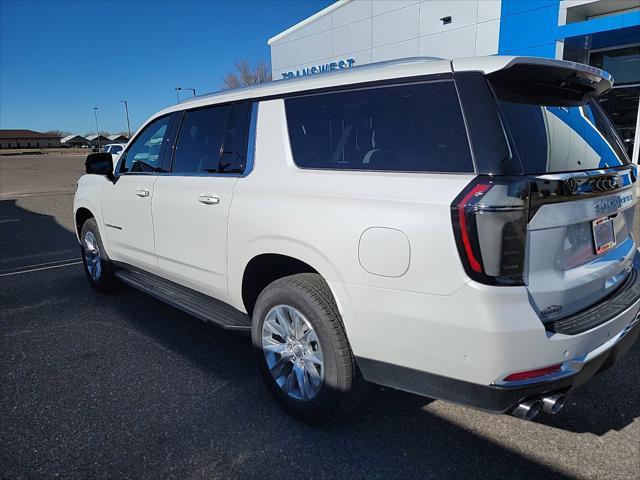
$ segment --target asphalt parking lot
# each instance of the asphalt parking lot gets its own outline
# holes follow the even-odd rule
[[[225,332],[129,288],[108,296],[94,291],[85,280],[72,224],[73,183],[82,172],[84,156],[50,157],[0,157],[0,478],[348,478],[639,478],[640,466],[640,345],[636,344],[620,363],[574,392],[559,416],[542,415],[530,423],[508,416],[495,416],[454,405],[375,387],[367,403],[344,423],[320,428],[304,425],[287,416],[271,401],[254,368],[249,337]]]

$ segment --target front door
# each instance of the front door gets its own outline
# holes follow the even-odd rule
[[[162,163],[162,153],[169,136],[170,115],[152,122],[136,137],[122,156],[116,168],[116,180],[106,185],[103,191],[102,206],[104,223],[111,260],[119,261],[156,273],[158,268],[154,250],[154,237],[152,215],[152,204],[154,189]]]

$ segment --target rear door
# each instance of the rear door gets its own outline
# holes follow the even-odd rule
[[[155,185],[153,203],[155,239],[155,250],[161,275],[171,280],[222,300],[227,298],[227,221],[235,186],[247,167],[246,145],[248,130],[250,107],[249,102],[211,106],[184,112],[178,131],[170,174],[159,176]]]
[[[513,155],[519,160],[523,173],[531,179],[531,192],[527,233],[525,265],[525,281],[533,304],[543,321],[552,321],[582,310],[606,297],[622,284],[631,269],[637,246],[632,236],[636,195],[634,184],[637,178],[636,168],[630,165],[624,146],[611,123],[595,100],[584,94],[584,82],[567,86],[566,71],[561,72],[565,83],[555,82],[554,70],[546,70],[525,89],[518,87],[527,83],[512,75],[507,83],[499,79],[492,83]]]

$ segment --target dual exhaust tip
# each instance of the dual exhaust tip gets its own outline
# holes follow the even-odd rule
[[[566,396],[562,394],[556,394],[539,398],[531,398],[520,403],[512,410],[511,414],[517,417],[528,421],[533,420],[542,410],[546,413],[555,415],[563,408]]]

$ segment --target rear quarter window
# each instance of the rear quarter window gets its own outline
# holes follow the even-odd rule
[[[473,172],[474,168],[456,89],[452,81],[436,81],[424,83],[367,88],[302,96],[285,99],[288,128],[293,156],[295,163],[303,168],[386,171],[431,172]]]

